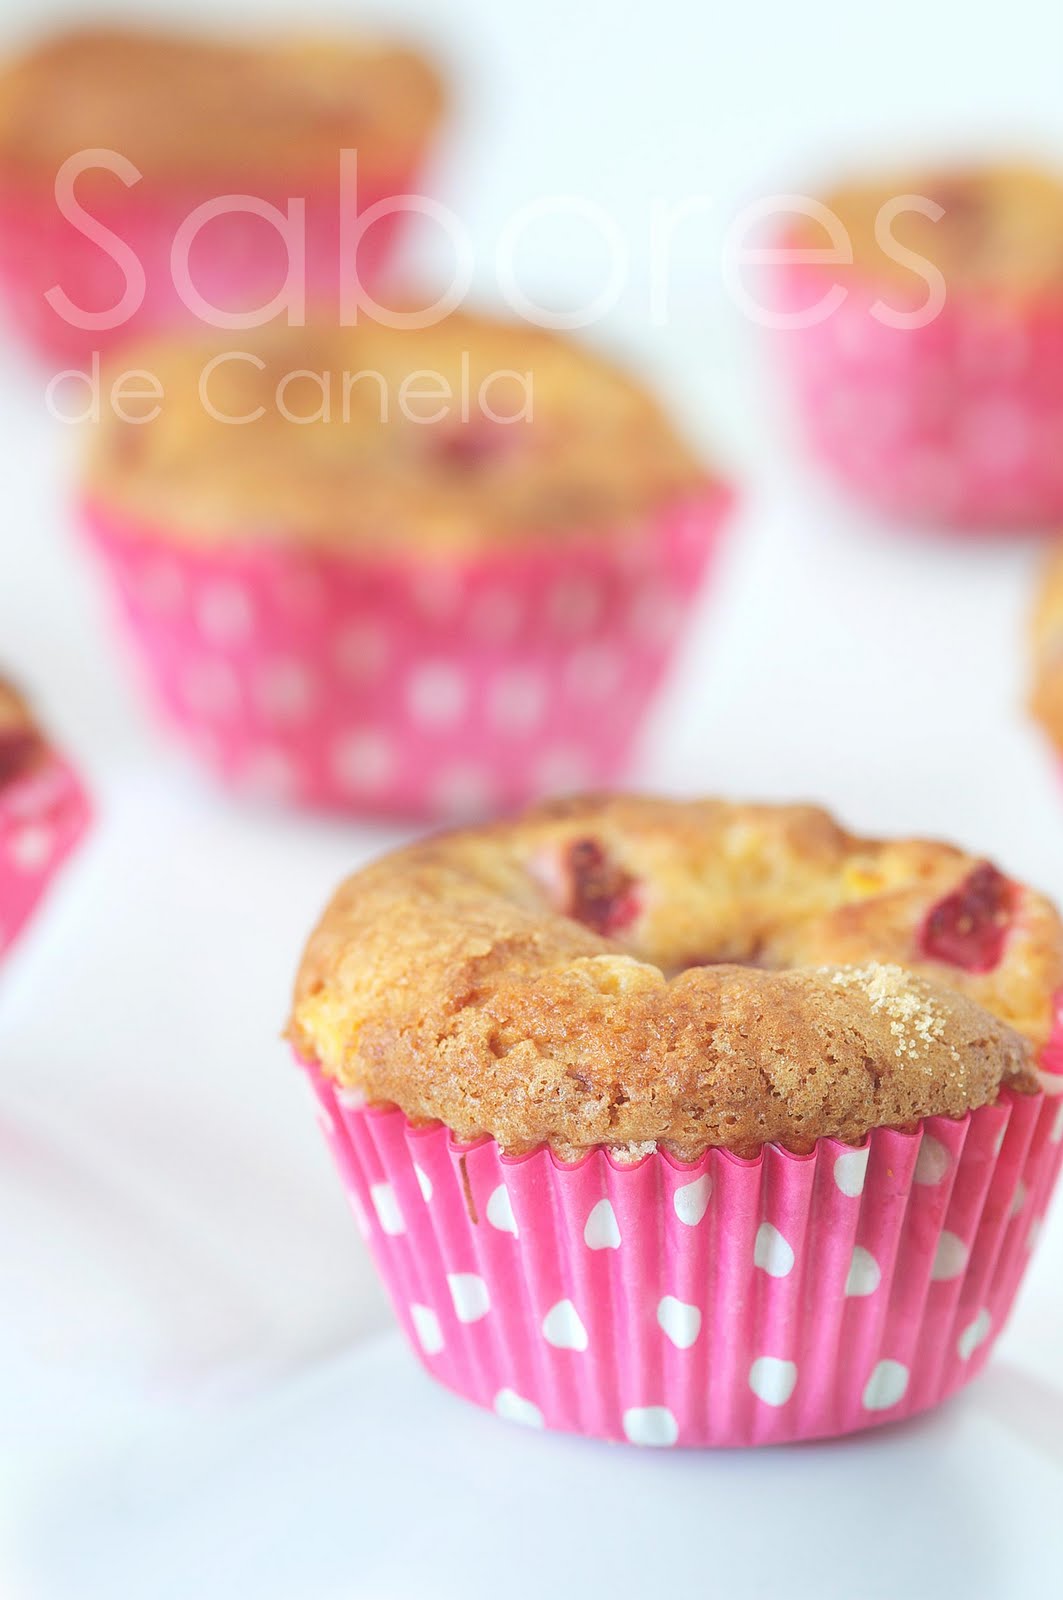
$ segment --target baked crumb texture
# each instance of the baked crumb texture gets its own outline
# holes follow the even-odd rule
[[[166,394],[160,414],[148,423],[107,414],[95,431],[87,462],[86,491],[90,501],[195,546],[231,545],[251,538],[381,554],[382,549],[449,550],[610,533],[621,538],[662,507],[705,490],[708,479],[654,401],[634,380],[569,340],[527,325],[456,312],[428,328],[408,329],[367,322],[345,330],[277,327],[246,335],[161,341],[121,354],[119,369],[142,368],[156,375]],[[254,418],[235,425],[219,418]]]
[[[1063,548],[1048,559],[1038,588],[1031,622],[1032,674],[1030,705],[1032,713],[1058,751],[1063,752]]]
[[[399,178],[418,162],[441,117],[444,93],[433,67],[411,50],[369,41],[284,38],[253,44],[193,34],[88,26],[59,33],[0,69],[0,164],[8,175],[51,183],[60,164],[83,149],[111,149],[133,162],[145,179],[188,180],[227,175],[271,182],[337,177],[339,149],[356,148],[362,179]],[[111,195],[118,180],[109,173],[89,170],[78,182]]]
[[[921,301],[926,295],[926,282],[914,273],[910,252],[938,268],[949,290],[970,290],[1023,300],[1063,288],[1063,176],[1032,167],[1000,165],[895,174],[876,181],[843,185],[826,194],[823,201],[846,230],[854,267],[864,274],[908,284]],[[822,223],[809,219],[796,229],[797,242],[821,248],[828,242]]]
[[[464,1141],[489,1133],[512,1155],[546,1144],[568,1160],[597,1145],[637,1155],[656,1145],[691,1161],[713,1146],[752,1156],[766,1142],[805,1152],[822,1136],[857,1143],[872,1127],[905,1127],[933,1114],[957,1117],[994,1100],[1002,1083],[1033,1092],[1035,1055],[1048,1037],[1063,970],[1063,932],[1054,907],[986,862],[942,843],[856,839],[818,808],[591,796],[547,805],[520,818],[415,844],[361,871],[341,886],[309,942],[299,974],[290,1031],[296,1050],[335,1082],[373,1103],[395,1103],[412,1120],[439,1120]]]

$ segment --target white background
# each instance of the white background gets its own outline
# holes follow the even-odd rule
[[[1063,784],[1024,712],[1023,621],[1039,553],[1017,539],[967,546],[900,535],[833,497],[791,447],[761,336],[730,308],[719,277],[718,240],[740,204],[865,157],[1003,146],[1063,156],[1063,13],[1056,0],[1014,0],[1005,10],[905,0],[880,9],[829,0],[719,7],[665,0],[646,5],[413,1],[358,10],[435,39],[465,83],[437,188],[471,227],[481,296],[496,293],[493,244],[515,207],[546,194],[581,194],[605,206],[631,245],[630,284],[593,337],[641,364],[683,415],[690,433],[743,484],[743,509],[634,776],[664,790],[822,799],[860,830],[945,833],[1063,897]],[[306,1387],[337,1373],[366,1399],[364,1369],[335,1359],[388,1318],[317,1136],[307,1097],[277,1039],[301,940],[335,880],[398,833],[245,810],[217,795],[150,726],[68,515],[74,438],[44,412],[44,374],[5,348],[0,395],[5,504],[0,526],[0,662],[30,686],[43,714],[89,775],[101,814],[93,839],[0,981],[0,1570],[24,1568],[27,1528],[61,1541],[85,1460],[97,1461],[189,1412],[208,1430],[229,1428],[233,1408],[296,1383],[279,1427],[303,1439],[317,1414]],[[923,1561],[906,1594],[1031,1595],[1009,1552],[1026,1505],[1063,1487],[1063,1382],[1056,1360],[1063,1320],[1063,1215],[1049,1226],[997,1367],[961,1421],[932,1422],[860,1461],[869,1484],[927,1483],[971,1451],[1022,1495],[1000,1495],[987,1553],[958,1579],[959,1536],[922,1527]],[[397,1411],[423,1405],[426,1431],[403,1436],[447,1505],[446,1439],[456,1439],[466,1473],[496,1453],[531,1494],[543,1487],[508,1435],[430,1397],[403,1361],[370,1379]],[[565,221],[528,234],[521,259],[526,289],[555,305],[587,298],[601,283],[601,246]],[[382,1564],[383,1525],[369,1515],[351,1570],[298,1584],[284,1559],[255,1578],[261,1597],[431,1592],[410,1567]],[[714,201],[675,250],[669,325],[650,327],[645,306],[651,205],[694,195]],[[716,1466],[659,1467],[642,1458],[615,1487],[649,1512],[666,1481],[672,1509],[723,1492]],[[806,1452],[727,1479],[727,1524],[751,1515],[767,1490],[787,1497]],[[370,1510],[392,1480],[365,1465],[386,1423],[379,1395],[345,1464],[351,1500]],[[774,1557],[733,1547],[718,1528],[730,1594],[773,1594]],[[12,39],[34,19],[88,9],[2,0],[0,22]],[[1022,1534],[1048,1572],[1063,1556],[1057,1518]],[[618,1594],[651,1581],[636,1514]],[[308,7],[228,0],[225,13],[306,23]],[[557,1483],[581,1478],[569,1445],[554,1444],[541,1469]],[[101,1575],[125,1542],[100,1514]],[[835,1494],[851,1468],[826,1465],[820,1492]],[[597,1509],[615,1467],[590,1468]],[[581,1571],[578,1541],[567,1551],[570,1576]],[[430,239],[423,259],[446,264]]]

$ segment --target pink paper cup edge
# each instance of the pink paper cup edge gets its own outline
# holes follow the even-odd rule
[[[346,813],[451,818],[509,809],[548,793],[616,781],[621,777],[715,551],[734,496],[718,485],[663,508],[630,537],[612,541],[598,533],[560,549],[543,544],[461,560],[399,559],[360,561],[297,549],[291,541],[262,537],[223,549],[194,549],[150,525],[116,517],[99,504],[82,507],[82,522],[111,579],[124,628],[164,717],[229,785],[274,799]]]
[[[65,864],[81,842],[91,823],[91,806],[83,786],[68,761],[53,753],[44,767],[27,778],[20,779],[0,791],[0,959],[13,947]]]
[[[487,1137],[463,1147],[439,1124],[414,1126],[396,1108],[368,1108],[303,1061],[319,1103],[321,1125],[354,1212],[410,1344],[429,1373],[448,1388],[514,1422],[642,1445],[737,1448],[838,1436],[916,1415],[944,1401],[980,1372],[1010,1312],[1063,1158],[1063,1028],[1059,1023],[1043,1058],[1043,1092],[1028,1096],[1004,1088],[997,1102],[958,1119],[928,1118],[913,1131],[875,1129],[858,1148],[823,1139],[807,1157],[769,1145],[751,1162],[717,1149],[688,1166],[659,1151],[627,1164],[598,1148],[576,1165],[564,1165],[545,1149],[511,1160]]]
[[[835,273],[847,289],[847,301],[811,327],[780,329],[774,334],[776,354],[811,453],[849,491],[902,523],[936,526],[959,535],[1055,530],[1063,521],[1063,294],[1026,306],[996,307],[969,297],[952,296],[935,322],[912,331],[886,326],[870,310],[885,286],[848,266]],[[773,281],[777,308],[789,312],[815,304],[834,280],[831,267],[792,262],[777,269]]]

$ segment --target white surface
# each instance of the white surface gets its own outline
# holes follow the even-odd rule
[[[6,1544],[35,1542],[37,1576],[58,1594],[255,1593],[258,1599],[493,1593],[492,1576],[548,1560],[539,1519],[564,1528],[553,1589],[594,1562],[618,1596],[653,1590],[655,1572],[679,1559],[699,1591],[775,1596],[840,1550],[846,1596],[1035,1598],[1058,1569],[1063,1217],[1051,1219],[996,1369],[969,1402],[903,1434],[837,1449],[715,1460],[647,1458],[508,1432],[431,1391],[396,1355],[318,1365],[387,1318],[298,1081],[277,1038],[300,940],[336,878],[398,835],[241,809],[214,794],[149,725],[68,522],[65,460],[73,440],[44,415],[42,376],[5,354],[0,390],[6,512],[0,524],[0,660],[23,677],[91,779],[101,811],[98,831],[0,983],[0,1587]],[[1021,627],[1036,556],[1028,545],[963,547],[897,538],[829,498],[782,447],[752,332],[727,308],[711,252],[737,203],[830,158],[932,135],[947,143],[1046,142],[1063,153],[1063,14],[1057,4],[1018,0],[982,28],[969,8],[899,0],[882,19],[841,0],[721,9],[661,0],[641,19],[606,6],[407,3],[373,11],[424,20],[474,72],[444,185],[476,237],[480,286],[493,287],[492,243],[512,206],[555,188],[604,203],[632,243],[630,287],[598,336],[635,351],[748,484],[743,516],[658,718],[638,775],[654,787],[824,799],[858,828],[951,834],[1063,897],[1063,795],[1048,755],[1023,718]],[[719,196],[707,222],[682,237],[670,325],[651,329],[645,316],[645,220],[654,197]],[[601,261],[574,228],[529,236],[526,284],[546,296],[593,289]],[[135,1465],[97,1473],[85,1465],[146,1433],[165,1455],[177,1412],[196,1416],[179,1448],[188,1495]],[[233,1550],[197,1489],[201,1471],[241,1531]],[[234,1392],[281,1383],[275,1399],[226,1421]],[[133,1582],[157,1548],[160,1580],[202,1568],[197,1584]],[[294,6],[232,2],[228,12],[294,16]],[[76,1559],[85,1540],[100,1552],[98,1589]],[[255,1587],[216,1577],[255,1561]],[[448,1587],[424,1576],[443,1544]],[[7,1],[0,20],[14,27],[32,13]]]
[[[394,1334],[219,1419],[177,1423],[67,1475],[27,1526],[23,1553],[38,1575],[40,1600],[167,1600],[364,1595],[399,1600],[540,1600],[544,1595],[708,1595],[740,1600],[957,1600],[1044,1600],[1057,1595],[1063,1536],[1058,1511],[1063,1479],[1060,1393],[1002,1362],[972,1390],[929,1418],[831,1444],[735,1453],[642,1451],[531,1431],[466,1405],[430,1383]]]

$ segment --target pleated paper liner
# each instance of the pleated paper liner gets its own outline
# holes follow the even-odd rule
[[[658,1153],[621,1165],[599,1148],[578,1165],[563,1165],[546,1150],[509,1160],[489,1138],[462,1147],[441,1125],[412,1126],[398,1109],[365,1109],[309,1068],[339,1171],[403,1326],[429,1372],[459,1394],[518,1422],[650,1445],[747,1446],[834,1436],[912,1415],[940,1403],[979,1372],[1010,1313],[1063,1153],[1063,1096],[1003,1091],[998,1102],[958,1120],[930,1118],[913,1131],[875,1130],[858,1149],[825,1139],[806,1157],[768,1146],[752,1161],[716,1149],[692,1166]]]
[[[90,819],[90,806],[79,780],[66,762],[52,756],[41,769],[0,788],[0,960],[20,935],[57,874],[84,834]]]
[[[897,327],[882,319],[881,306],[890,304],[890,290],[851,269],[794,262],[779,269],[775,281],[777,309],[793,315],[819,306],[836,282],[846,289],[844,301],[811,325],[782,328],[775,335],[777,355],[793,395],[807,444],[827,470],[856,496],[902,521],[972,532],[1054,531],[1063,521],[1063,293],[1031,304],[997,303],[970,295],[949,295],[941,312],[924,327]]]
[[[712,559],[731,496],[716,488],[666,508],[629,536],[598,532],[563,548],[547,541],[450,560],[324,554],[277,538],[190,548],[159,529],[128,525],[100,506],[86,508],[86,526],[117,593],[124,621],[163,713],[226,782],[304,805],[364,813],[449,817],[514,807],[553,791],[611,782],[624,773],[643,719],[677,646],[678,634]]]

